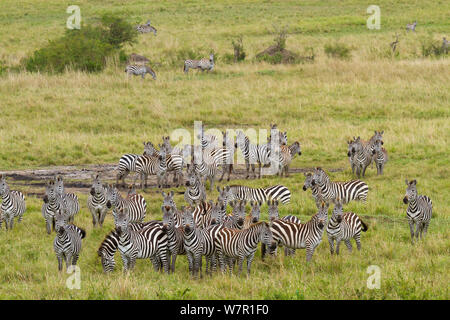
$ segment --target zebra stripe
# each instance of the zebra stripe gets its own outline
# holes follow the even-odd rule
[[[55,227],[55,214],[61,209],[65,214],[67,211],[66,203],[61,195],[57,192],[54,179],[47,182],[46,187],[45,194],[43,198],[44,202],[41,209],[42,215],[45,220],[46,224],[46,230],[49,235],[53,229],[54,231]]]
[[[158,188],[161,188],[165,185],[167,185],[167,160],[165,148],[161,148],[159,156],[151,156],[143,155],[139,157],[136,161],[136,174],[135,182],[138,176],[140,176],[141,182],[141,188],[144,189],[144,181],[147,188],[147,181],[148,175],[157,175],[157,180]]]
[[[183,71],[188,74],[189,69],[200,69],[202,72],[206,70],[209,72],[210,71],[214,68],[214,56],[215,55],[211,54],[209,59],[204,58],[200,60],[185,60],[184,65]]]
[[[381,146],[381,140],[377,140],[377,141],[374,146],[374,159],[377,169],[377,175],[382,175],[383,173],[384,167],[388,160],[388,156],[387,151],[383,148]]]
[[[157,29],[150,24],[150,20],[147,20],[146,24],[144,24],[136,26],[136,30],[140,33],[148,33],[153,32],[156,37],[157,33]]]
[[[137,222],[142,222],[146,215],[146,211],[147,205],[145,200],[143,196],[138,194],[132,195],[124,199],[122,197],[117,188],[109,184],[106,188],[106,204],[108,208],[113,208],[113,216],[116,217],[118,213],[121,209],[125,209],[128,213],[130,223]]]
[[[361,230],[366,232],[368,228],[366,224],[353,212],[349,212],[343,213],[342,207],[342,203],[338,200],[335,204],[332,214],[332,216],[327,226],[327,235],[330,247],[331,254],[335,253],[334,252],[334,241],[336,241],[336,254],[339,255],[339,246],[341,241],[344,241],[346,245],[350,252],[352,251],[352,246],[350,241],[353,237],[355,240],[357,245],[357,249],[360,250],[361,248],[360,238],[361,234]]]
[[[73,193],[66,193],[64,187],[63,177],[59,175],[55,177],[55,185],[56,191],[60,194],[62,198],[65,203],[67,210],[67,215],[69,219],[69,222],[73,222],[74,218],[75,215],[79,212],[80,208],[78,200],[78,197]]]
[[[246,204],[246,200],[240,201],[235,200],[230,202],[230,206],[232,207],[232,213],[231,215],[227,215],[224,217],[222,225],[227,228],[240,229],[244,228],[244,222],[246,214],[245,209]]]
[[[141,155],[133,154],[124,154],[119,160],[118,168],[118,172],[116,176],[116,185],[119,185],[119,180],[122,180],[122,185],[125,185],[125,181],[126,175],[127,177],[130,172],[135,172],[136,170],[136,161],[140,156]]]
[[[5,225],[7,230],[13,228],[14,220],[15,217],[18,217],[18,222],[22,222],[23,215],[26,209],[25,197],[22,192],[18,191],[11,191],[6,181],[6,177],[0,174],[0,195],[2,198],[2,203],[0,209],[0,230],[2,225],[3,220],[5,220]]]
[[[406,30],[407,32],[411,30],[411,31],[415,32],[416,24],[417,26],[417,21],[415,21],[411,24],[407,24],[406,26]]]
[[[106,196],[107,190],[102,184],[99,178],[98,174],[92,177],[93,183],[91,188],[90,193],[87,199],[87,205],[91,213],[93,221],[94,228],[97,224],[102,227],[106,214],[108,210]]]
[[[206,192],[205,187],[201,180],[199,176],[195,171],[193,167],[188,166],[188,178],[186,182],[187,188],[184,194],[184,198],[187,203],[192,206],[198,203],[204,203],[206,199]]]
[[[265,202],[268,200],[279,200],[281,203],[286,204],[290,202],[290,198],[291,194],[288,188],[282,185],[277,185],[265,188],[253,188],[245,186],[239,185],[233,185],[228,188],[227,194],[227,201],[239,200],[243,200],[260,202]]]
[[[289,175],[289,166],[292,160],[298,153],[299,157],[301,154],[301,150],[300,143],[297,141],[295,142],[289,146],[285,145],[280,145],[280,150],[279,167],[278,174],[282,176],[284,171],[284,175],[287,176]]]
[[[405,180],[407,187],[406,193],[403,202],[408,205],[407,212],[407,218],[410,226],[411,242],[414,243],[414,234],[417,242],[420,234],[420,238],[422,239],[422,233],[426,236],[427,231],[432,215],[432,202],[430,198],[424,195],[418,195],[416,186],[418,181],[414,180],[409,182]],[[414,233],[414,231],[414,225],[416,225],[416,229]]]
[[[163,230],[167,233],[168,241],[168,252],[169,269],[173,274],[175,271],[175,264],[177,255],[182,255],[186,254],[184,243],[184,231],[183,227],[176,227],[175,224],[176,214],[173,206],[162,206],[163,217],[162,222],[163,226]]]
[[[146,74],[150,74],[155,81],[156,79],[156,74],[153,69],[146,65],[128,65],[127,67],[126,65],[125,72],[126,72],[128,76],[133,75],[139,75],[144,79]]]
[[[249,215],[245,217],[245,219],[243,229],[248,229],[251,225],[256,223],[259,222],[260,218],[260,213],[261,209],[262,201],[258,202],[250,201],[251,210]]]
[[[344,204],[345,204],[352,200],[360,200],[365,202],[367,199],[367,194],[369,189],[366,183],[360,180],[354,180],[347,182],[332,182],[329,177],[322,168],[316,168],[314,172],[313,177],[312,185],[317,184],[320,189],[321,197],[326,203],[335,202],[338,198],[342,200]]]
[[[305,191],[309,188],[311,188],[312,193],[312,197],[313,197],[316,203],[317,208],[320,209],[321,203],[323,201],[320,190],[319,185],[314,183],[314,186],[312,182],[313,180],[313,174],[311,173],[304,173],[305,177],[306,177],[303,189]]]

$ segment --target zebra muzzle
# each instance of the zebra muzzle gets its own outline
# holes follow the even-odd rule
[[[44,203],[48,203],[49,201],[48,197],[46,194],[43,198]]]
[[[117,227],[116,228],[116,233],[120,236],[122,234],[122,230],[120,226],[119,226]]]
[[[337,222],[340,223],[342,222],[342,217],[340,216],[337,217]]]
[[[408,202],[408,198],[406,196],[403,198],[403,201],[406,205]]]
[[[303,190],[306,191],[307,190],[306,186],[303,186]]]
[[[351,155],[350,150],[347,154],[348,157],[352,156]]]
[[[94,188],[91,188],[90,193],[93,197],[95,195],[95,191]]]
[[[108,200],[106,203],[107,208],[110,209],[111,207],[112,206],[110,201]]]

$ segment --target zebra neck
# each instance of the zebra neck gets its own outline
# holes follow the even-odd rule
[[[11,194],[10,190],[6,189],[3,193],[2,196],[2,200],[4,204],[5,202],[5,204],[9,202],[10,200]]]
[[[410,202],[409,200],[408,211],[412,212],[416,212],[418,208],[417,201],[417,197],[412,200]]]

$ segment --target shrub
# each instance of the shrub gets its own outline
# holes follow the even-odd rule
[[[438,57],[447,54],[447,50],[443,46],[441,41],[436,41],[430,36],[427,37],[421,40],[421,49],[422,57]]]
[[[333,44],[327,44],[324,46],[324,50],[327,56],[330,57],[344,59],[349,59],[351,56],[350,51],[351,53],[351,48],[346,45],[342,43],[337,43]]]
[[[245,59],[246,55],[243,44],[243,38],[241,34],[236,40],[232,40],[232,44],[234,53],[234,62],[237,62],[242,61]]]
[[[97,72],[103,70],[105,66],[107,57],[115,53],[126,43],[134,43],[136,36],[132,25],[117,17],[109,15],[104,15],[102,19],[101,25],[91,26],[84,26],[79,30],[67,30],[64,36],[58,39],[50,41],[47,46],[34,52],[29,58],[25,59],[24,64],[26,69],[31,72],[42,71],[52,73],[60,73],[69,68],[76,70],[91,72]],[[119,57],[122,61],[123,52]]]
[[[275,27],[274,35],[275,35],[274,41],[275,43],[276,48],[280,51],[284,50],[286,48],[287,30],[287,26],[284,26],[279,29]]]

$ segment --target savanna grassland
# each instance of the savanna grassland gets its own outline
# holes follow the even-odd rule
[[[181,3],[171,1],[20,1],[2,0],[0,4],[0,113],[0,170],[4,172],[62,165],[84,166],[89,164],[116,163],[123,153],[142,153],[142,141],[157,141],[179,127],[193,131],[194,120],[201,120],[209,128],[267,128],[275,121],[279,128],[288,132],[289,142],[299,140],[303,153],[293,161],[292,167],[344,169],[330,174],[333,180],[343,181],[353,179],[347,156],[347,139],[358,135],[367,140],[377,130],[384,130],[384,146],[390,154],[384,176],[376,176],[375,168],[369,168],[364,179],[370,189],[367,203],[351,203],[343,209],[358,213],[369,226],[368,232],[362,234],[362,251],[350,253],[342,245],[340,257],[331,256],[325,235],[310,264],[306,265],[305,250],[298,250],[295,257],[280,256],[262,262],[258,249],[250,277],[221,275],[195,280],[189,278],[186,257],[178,257],[176,273],[170,276],[155,273],[148,261],[138,261],[134,273],[124,276],[118,253],[116,271],[109,275],[103,274],[97,250],[104,236],[115,226],[109,214],[103,229],[93,229],[86,203],[87,193],[78,193],[82,209],[75,222],[88,232],[79,261],[82,282],[80,290],[68,290],[65,283],[68,275],[58,272],[53,247],[54,234],[47,236],[41,212],[42,199],[32,195],[28,196],[24,221],[9,232],[0,231],[0,298],[11,299],[448,299],[450,257],[449,214],[450,63],[448,57],[421,57],[421,44],[431,39],[438,41],[450,35],[450,3],[446,1],[378,1],[381,11],[381,30],[368,30],[366,26],[368,3],[361,1],[185,1]],[[136,45],[124,47],[127,53],[135,52],[149,57],[158,77],[156,81],[134,77],[128,79],[117,59],[111,58],[105,72],[90,74],[74,71],[54,75],[25,72],[20,66],[21,60],[50,41],[63,35],[67,17],[66,7],[75,4],[81,7],[82,22],[93,22],[106,11],[120,14],[132,23],[144,23],[149,17],[159,33],[139,35]],[[411,245],[404,203],[405,179],[417,179],[419,193],[428,195],[433,200],[433,215],[426,239],[415,246]],[[292,193],[291,203],[280,207],[280,215],[295,214],[305,223],[316,210],[310,191],[303,192],[304,174],[291,174],[289,178],[267,177],[260,180],[239,180],[231,182],[253,186],[265,186],[280,183],[289,187]],[[272,44],[274,25],[288,27],[287,49],[302,55],[314,50],[314,63],[275,65],[255,61],[255,55]],[[183,74],[183,53],[188,49],[198,52],[207,57],[211,51],[217,55],[214,72]],[[232,53],[231,40],[242,33],[247,59],[238,64],[225,63],[224,55]],[[148,204],[147,219],[160,219],[160,191],[148,188],[144,194]],[[330,58],[323,52],[326,43],[344,43],[352,48],[349,59]],[[367,289],[367,269],[372,264],[381,268],[381,289]],[[399,34],[398,56],[391,56],[389,43],[395,40],[395,33]],[[405,24],[418,20],[416,32],[405,33]],[[11,186],[26,192],[31,190],[10,180]],[[176,194],[178,207],[184,204],[183,196]],[[263,206],[262,218],[267,220],[267,206]],[[216,199],[215,191],[208,193],[209,198]]]

